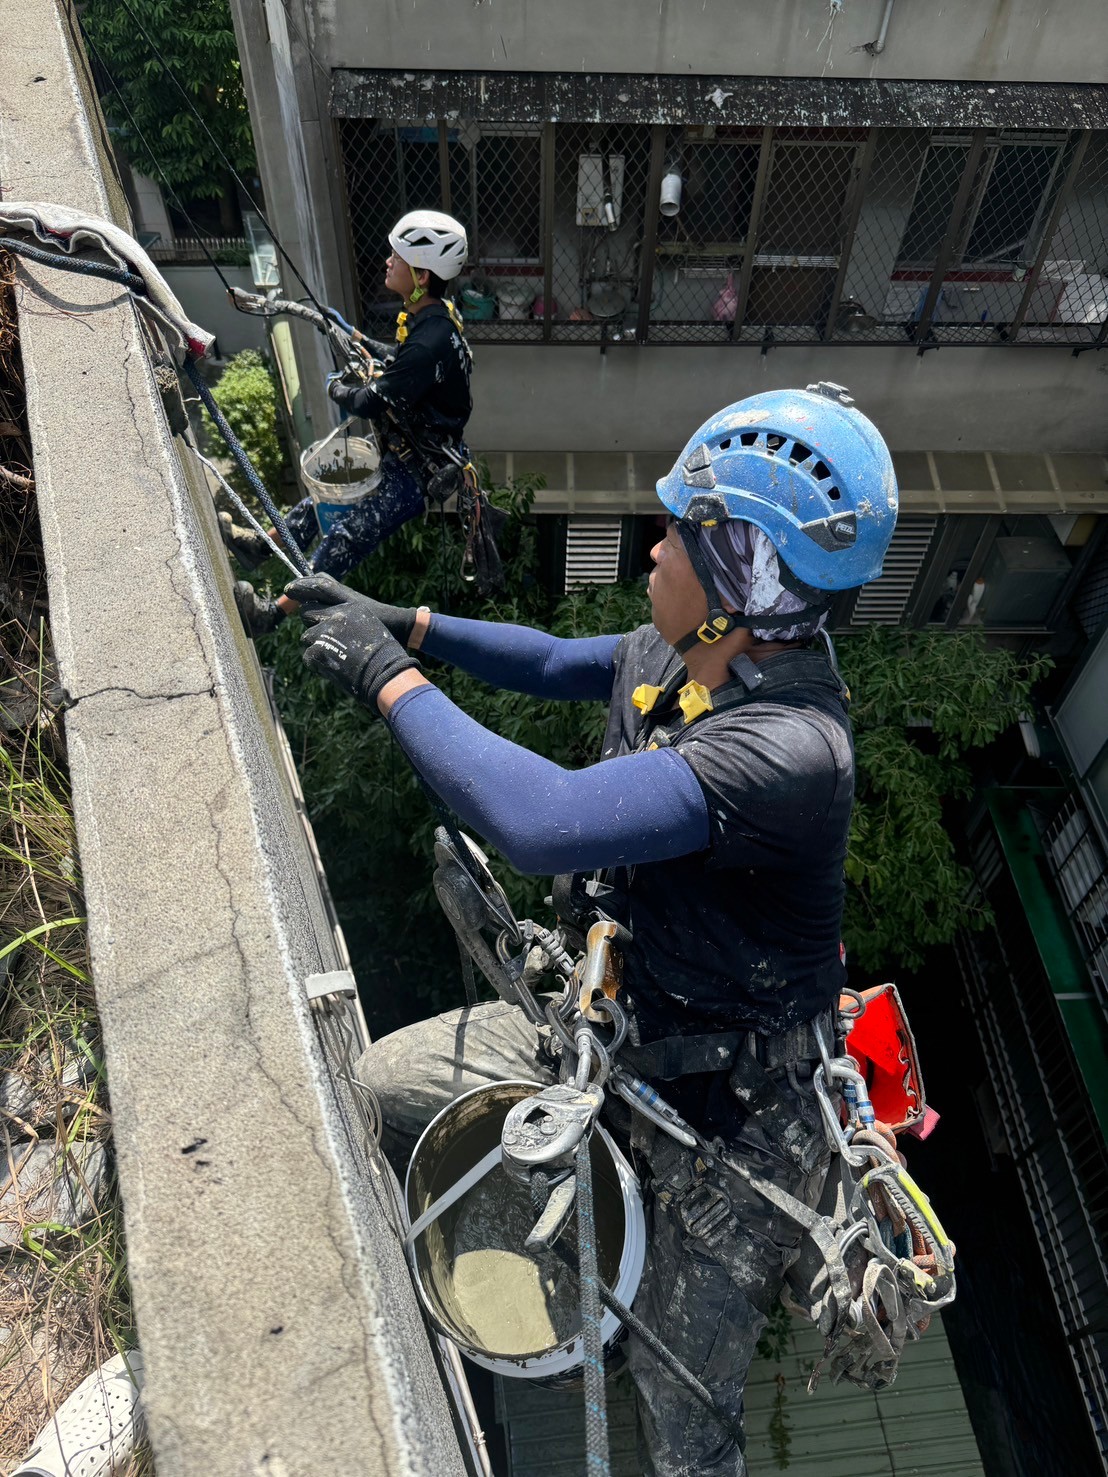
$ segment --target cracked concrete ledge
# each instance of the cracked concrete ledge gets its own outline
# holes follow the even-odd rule
[[[335,945],[280,757],[256,660],[239,627],[209,496],[188,453],[170,438],[149,362],[146,331],[131,303],[103,281],[21,266],[17,298],[54,635],[61,680],[72,699],[66,729],[125,1214],[129,1266],[147,1375],[146,1406],[159,1477],[319,1477],[322,1472],[449,1475],[464,1470],[447,1405],[403,1263],[318,1037],[302,984],[308,974],[337,967]],[[63,9],[50,0],[0,0],[6,62],[0,72],[0,188],[7,199],[49,199],[120,219],[98,119],[84,91],[84,61],[69,49]]]

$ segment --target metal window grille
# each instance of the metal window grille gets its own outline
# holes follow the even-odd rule
[[[1073,605],[1073,611],[1087,638],[1092,639],[1108,618],[1108,540],[1102,543],[1084,577]]]
[[[1108,1407],[1108,1345],[1102,1315],[1108,1283],[1104,1251],[1108,1190],[1104,1144],[1087,1093],[1076,1086],[1080,1079],[1054,1000],[994,833],[988,827],[972,838],[973,861],[983,896],[997,915],[998,925],[981,934],[962,934],[955,949],[998,1101],[1074,1365],[1100,1449],[1104,1470],[1108,1473],[1108,1447],[1102,1412]]]
[[[447,209],[467,223],[472,257],[459,289],[472,338],[504,341],[780,344],[826,342],[916,345],[1032,343],[1094,347],[1108,340],[1108,133],[994,130],[758,128],[613,124],[412,123],[346,118],[338,120],[363,318],[392,317],[396,304],[382,301],[381,277],[389,227],[402,211],[424,205]]]
[[[1073,796],[1067,798],[1043,834],[1043,848],[1057,883],[1073,928],[1080,941],[1090,977],[1103,1004],[1108,1008],[1108,864],[1099,840],[1079,799]]]

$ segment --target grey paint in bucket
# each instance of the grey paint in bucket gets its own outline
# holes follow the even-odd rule
[[[478,1363],[505,1375],[547,1379],[573,1373],[581,1360],[578,1278],[553,1251],[534,1258],[523,1252],[523,1243],[536,1218],[527,1189],[512,1180],[497,1166],[425,1228],[409,1251],[419,1294],[436,1325]],[[477,1089],[460,1097],[431,1123],[415,1149],[406,1181],[406,1209],[413,1223],[497,1144],[508,1108],[537,1090],[537,1084],[503,1083]],[[628,1303],[634,1298],[645,1254],[645,1228],[637,1183],[615,1145],[601,1128],[592,1142],[601,1277]],[[620,1327],[613,1314],[605,1313],[605,1339],[614,1338]],[[567,1246],[576,1248],[575,1218],[563,1234]]]

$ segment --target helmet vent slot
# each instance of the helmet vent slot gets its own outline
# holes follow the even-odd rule
[[[833,500],[839,500],[841,496],[840,490],[837,487],[833,486],[828,491],[828,496]]]
[[[731,438],[729,437],[722,440],[719,444],[719,450],[724,451],[730,449],[732,442]]]
[[[759,433],[751,431],[740,434],[740,444],[745,447],[752,447],[756,445]]]
[[[785,443],[785,437],[772,433],[767,436],[767,448],[770,453],[776,453]]]
[[[818,461],[812,470],[813,477],[818,480],[822,480],[831,476],[830,470],[823,461]]]
[[[806,461],[812,454],[808,448],[799,443],[794,443],[790,458],[791,461],[795,464]]]

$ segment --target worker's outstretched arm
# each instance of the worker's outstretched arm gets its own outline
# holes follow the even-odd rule
[[[614,655],[620,636],[573,639],[563,639],[523,626],[480,621],[428,613],[425,609],[392,606],[349,589],[327,575],[314,575],[295,582],[301,604],[321,602],[329,606],[349,602],[372,613],[401,645],[453,664],[494,686],[547,699],[576,700],[607,700],[611,695],[614,673]],[[292,598],[292,585],[286,593]]]
[[[390,704],[388,723],[417,770],[461,820],[504,854],[522,872],[542,875],[663,860],[705,849],[709,842],[709,819],[704,792],[688,764],[675,750],[666,748],[615,758],[575,772],[565,769],[489,731],[460,710],[445,694],[423,679],[413,678],[413,684]]]
[[[432,614],[418,649],[458,667],[492,685],[546,699],[585,700],[607,700],[611,694],[614,675],[614,655],[620,636],[565,639],[528,627]]]
[[[684,759],[669,748],[625,756],[579,771],[566,770],[488,731],[466,715],[420,674],[418,662],[401,642],[406,617],[394,607],[388,621],[378,613],[381,605],[313,575],[293,582],[286,593],[300,603],[306,629],[302,644],[306,664],[372,709],[383,712],[416,768],[457,814],[524,871],[542,874],[667,859],[704,849],[709,841],[709,817],[704,791]]]

